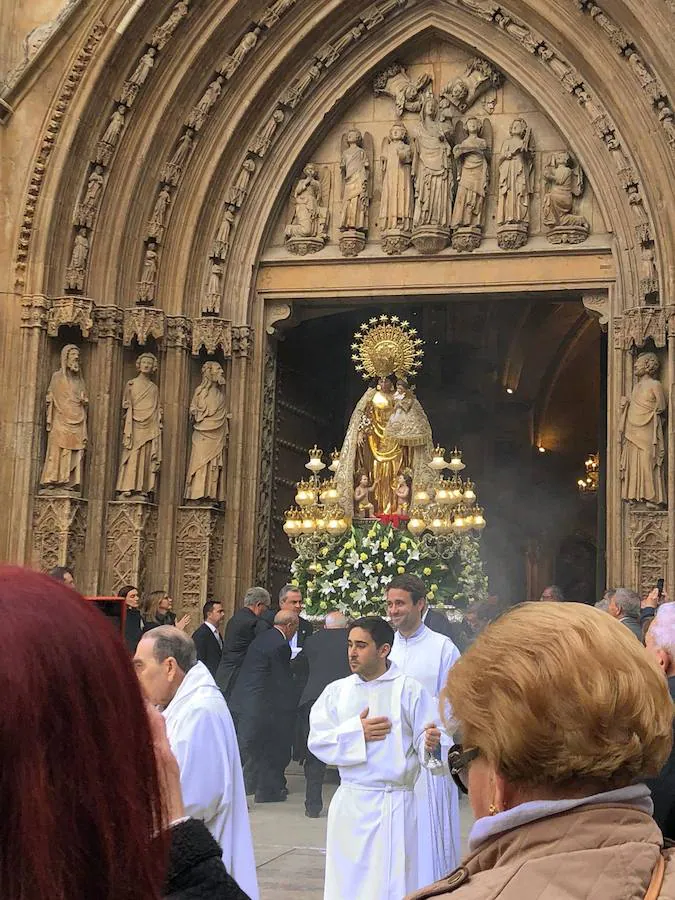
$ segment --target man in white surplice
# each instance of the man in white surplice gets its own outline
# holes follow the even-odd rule
[[[150,702],[160,708],[165,718],[169,743],[179,765],[180,780],[186,814],[202,820],[221,847],[224,866],[244,892],[253,900],[259,897],[251,833],[239,752],[233,722],[227,705],[211,674],[203,663],[197,661],[196,648],[191,638],[173,626],[161,626],[147,632],[138,645],[134,662],[141,685]]]
[[[427,628],[422,621],[426,591],[423,581],[415,576],[406,574],[394,577],[386,590],[387,610],[392,623],[397,630],[390,659],[403,672],[419,681],[433,697],[438,708],[438,697],[445,685],[449,670],[459,658],[460,653],[450,639]],[[429,777],[429,770],[423,770],[414,790],[418,803],[418,826],[420,875],[431,883],[440,879],[455,869],[458,864],[460,849],[459,792],[450,776]],[[440,710],[434,715],[441,720]]]
[[[348,656],[352,675],[329,684],[311,709],[308,749],[322,761],[339,766],[341,784],[331,802],[328,815],[324,900],[397,900],[426,883],[418,874],[416,808],[413,790],[422,764],[441,768],[432,751],[450,741],[437,727],[436,703],[419,683],[399,671],[387,658],[394,638],[391,626],[379,617],[366,617],[353,622],[348,632]]]

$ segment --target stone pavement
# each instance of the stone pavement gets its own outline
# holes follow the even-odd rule
[[[326,828],[326,806],[336,789],[334,784],[324,785],[324,811],[320,819],[310,819],[304,816],[304,777],[298,765],[292,763],[287,772],[289,795],[285,803],[255,805],[250,797],[250,817],[253,834],[261,900],[322,900],[323,892]],[[473,821],[467,802],[461,805],[462,847],[466,847],[466,837]]]

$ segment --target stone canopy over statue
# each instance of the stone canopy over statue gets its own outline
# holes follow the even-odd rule
[[[432,431],[427,417],[408,380],[419,369],[422,352],[422,342],[408,323],[396,317],[383,316],[363,325],[356,335],[352,348],[356,369],[372,383],[358,402],[351,417],[340,455],[335,479],[340,501],[348,516],[367,517],[407,512],[412,492],[426,487],[433,478],[428,464],[433,454]]]

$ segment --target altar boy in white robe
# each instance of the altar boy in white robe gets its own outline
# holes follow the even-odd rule
[[[348,657],[352,675],[329,684],[311,709],[308,749],[322,761],[339,766],[341,784],[333,798],[328,812],[324,900],[398,900],[424,884],[418,870],[416,805],[413,790],[422,764],[442,769],[433,752],[442,744],[446,753],[449,739],[437,726],[436,703],[419,683],[402,673],[387,660],[393,640],[392,627],[379,617],[364,617],[351,624],[348,634]]]
[[[233,722],[227,705],[211,674],[203,663],[197,661],[196,648],[191,638],[173,626],[161,626],[146,633],[139,643],[133,660],[141,686],[150,702],[161,710],[165,719],[169,744],[177,759],[186,815],[202,819],[222,849],[223,863],[229,873],[251,900],[258,900],[259,896],[252,840],[239,752]]]
[[[422,621],[426,598],[426,587],[421,579],[413,575],[403,574],[392,579],[386,591],[387,610],[393,626],[397,629],[390,659],[401,671],[419,681],[438,704],[438,698],[446,683],[449,670],[460,657],[460,653],[450,639],[427,628]],[[450,776],[430,777],[428,770],[422,772],[414,790],[418,803],[420,853],[420,875],[436,881],[455,869],[459,862],[460,848],[459,798],[457,788]],[[434,716],[442,718],[440,711],[436,711]]]

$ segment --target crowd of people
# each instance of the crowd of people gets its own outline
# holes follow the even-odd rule
[[[52,580],[22,569],[0,569],[0,616],[7,625],[8,653],[0,659],[0,691],[12,700],[0,708],[0,802],[8,812],[0,856],[0,895],[9,900],[111,898],[259,898],[249,818],[249,803],[284,803],[288,793],[285,772],[292,757],[305,766],[305,815],[314,819],[323,813],[323,781],[329,766],[340,774],[328,812],[324,900],[450,897],[512,899],[568,896],[665,900],[675,893],[675,861],[663,838],[675,838],[675,764],[672,703],[675,696],[675,608],[660,583],[645,599],[625,588],[609,589],[594,608],[566,600],[556,585],[546,587],[540,601],[503,610],[493,599],[473,607],[460,624],[427,607],[425,583],[409,574],[394,578],[385,592],[386,619],[374,616],[351,620],[332,610],[316,628],[302,616],[302,592],[294,585],[282,588],[275,610],[268,590],[252,587],[222,632],[223,604],[206,602],[201,625],[188,638],[186,617],[176,622],[167,591],[154,592],[143,605],[131,584],[119,591],[127,611],[124,642],[76,592],[71,570],[54,571]],[[475,818],[467,853],[460,862],[458,793],[467,794]]]

